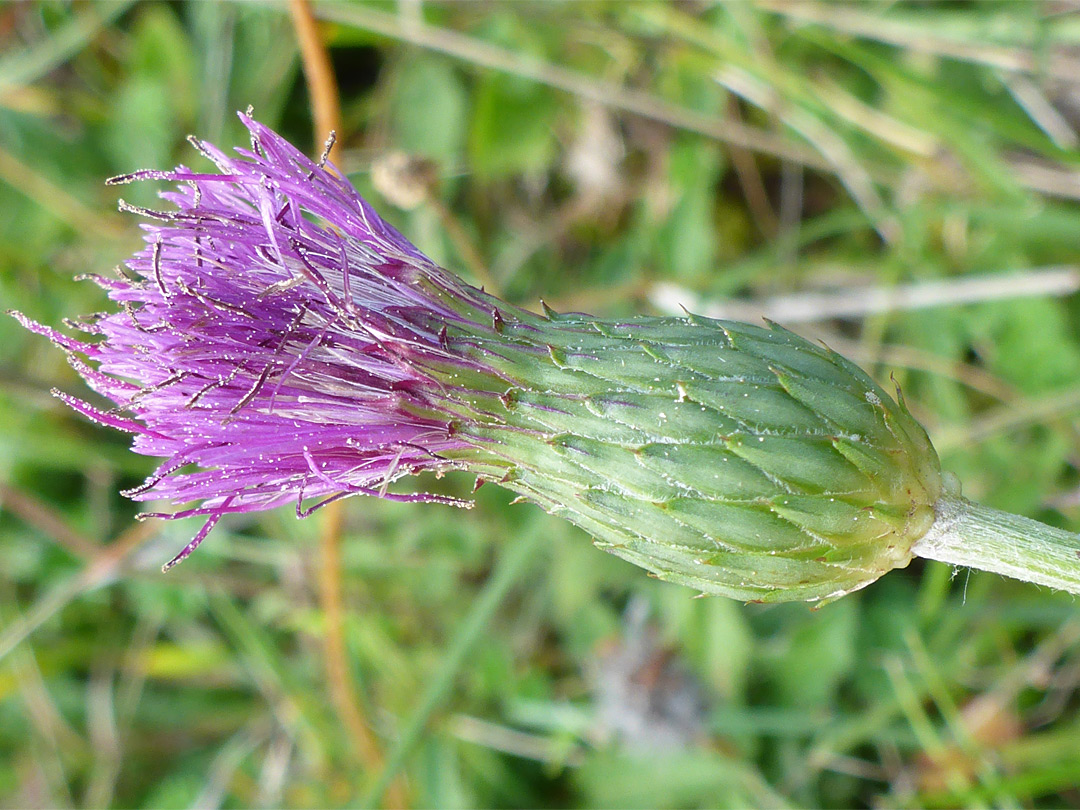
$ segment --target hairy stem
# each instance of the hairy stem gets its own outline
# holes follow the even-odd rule
[[[1080,593],[1080,535],[1052,527],[1031,519],[986,507],[956,496],[944,496],[935,506],[937,517],[932,527],[912,548],[913,553],[922,557],[952,564],[980,569],[1074,593]]]

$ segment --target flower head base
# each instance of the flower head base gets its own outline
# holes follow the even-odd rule
[[[193,140],[220,173],[140,172],[112,181],[169,180],[180,185],[163,195],[175,211],[131,210],[149,217],[145,248],[127,263],[132,275],[98,280],[121,311],[100,316],[85,330],[101,337],[84,343],[23,320],[65,349],[90,386],[117,405],[109,411],[63,396],[87,417],[135,434],[134,450],[167,460],[131,497],[197,504],[168,516],[205,515],[207,524],[169,566],[190,553],[222,515],[295,503],[298,514],[345,495],[359,493],[399,499],[461,503],[431,494],[394,494],[387,487],[402,475],[461,468],[502,484],[586,529],[603,547],[664,577],[710,592],[751,600],[829,599],[850,591],[911,560],[911,547],[930,527],[944,486],[936,455],[921,427],[865,374],[838,355],[784,331],[690,317],[606,322],[584,315],[535,314],[500,302],[435,265],[378,216],[330,166],[312,162],[274,133],[243,115],[253,146],[233,157]]]

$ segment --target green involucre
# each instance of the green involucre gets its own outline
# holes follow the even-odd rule
[[[444,396],[463,416],[455,431],[476,447],[468,467],[589,531],[597,545],[666,579],[712,593],[751,601],[829,600],[859,588],[911,560],[911,546],[930,528],[943,486],[939,460],[924,430],[908,413],[899,394],[895,401],[854,364],[777,326],[766,328],[700,318],[645,318],[610,323],[585,316],[549,314],[548,318],[503,309],[491,334],[448,331],[449,346],[495,371],[448,382]]]

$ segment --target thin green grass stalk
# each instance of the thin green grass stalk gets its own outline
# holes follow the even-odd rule
[[[432,715],[448,695],[468,655],[478,642],[508,592],[523,576],[546,538],[543,530],[548,524],[546,520],[536,518],[528,524],[522,535],[511,542],[499,560],[492,575],[474,601],[459,627],[438,669],[421,696],[415,708],[389,753],[382,771],[363,797],[360,807],[377,807],[391,782],[419,742]]]
[[[254,623],[237,606],[225,589],[216,589],[207,594],[207,606],[210,613],[218,622],[224,634],[238,651],[247,659],[249,673],[255,683],[255,687],[273,709],[279,721],[302,741],[307,752],[316,752],[316,759],[324,759],[327,755],[324,741],[331,738],[332,732],[323,714],[315,704],[315,697],[311,690],[305,691],[304,684],[295,677],[284,661],[280,647],[275,645],[265,630]]]
[[[109,3],[95,3],[88,9],[74,16],[61,27],[27,48],[9,52],[0,62],[0,90],[15,86],[25,86],[38,80],[82,50],[100,32],[109,26],[134,4],[134,0],[117,0]]]

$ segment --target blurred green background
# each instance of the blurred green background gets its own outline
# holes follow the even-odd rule
[[[379,801],[425,807],[1049,807],[1080,806],[1080,617],[1075,599],[1004,579],[921,561],[821,610],[704,599],[595,550],[584,533],[484,486],[472,511],[360,499],[300,523],[289,510],[225,520],[192,559],[166,576],[158,569],[197,529],[192,523],[140,524],[118,490],[139,483],[155,464],[127,451],[128,437],[89,424],[48,396],[51,387],[88,395],[60,351],[0,318],[0,807],[328,807]],[[969,494],[990,504],[1080,530],[1080,136],[1080,18],[1072,1],[978,3],[435,3],[313,4],[341,91],[343,168],[380,211],[433,258],[516,303],[617,315],[689,309],[755,320],[765,314],[850,355],[886,386],[893,375]],[[50,324],[104,307],[104,294],[75,275],[107,271],[140,245],[137,221],[118,214],[108,175],[199,160],[183,139],[190,132],[227,147],[247,141],[233,113],[248,106],[308,153],[319,151],[292,19],[284,3],[18,2],[0,5],[0,303]],[[428,485],[468,497],[471,481],[452,477]],[[124,187],[128,200],[151,204],[155,187]]]

